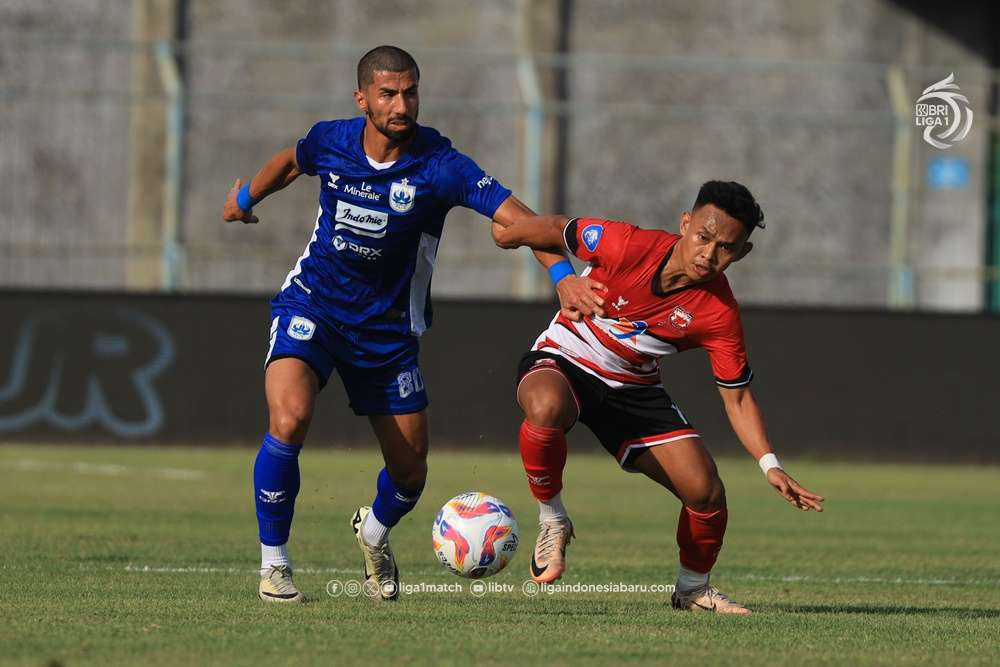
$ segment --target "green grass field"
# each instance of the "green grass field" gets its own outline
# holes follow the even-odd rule
[[[304,606],[265,605],[256,599],[258,548],[249,481],[253,451],[231,449],[168,449],[2,446],[0,452],[6,498],[0,520],[4,556],[0,592],[0,661],[9,664],[623,664],[989,664],[1000,660],[1000,468],[790,463],[790,473],[829,499],[823,515],[795,511],[769,489],[750,459],[719,460],[730,503],[729,533],[712,581],[757,613],[745,619],[671,611],[667,593],[561,593],[528,597],[521,592],[534,539],[536,513],[515,455],[432,452],[431,475],[420,506],[392,533],[404,585],[460,583],[464,591],[411,593],[396,604],[377,605],[362,597],[328,596],[326,583],[360,578],[360,557],[347,521],[355,506],[369,502],[380,458],[371,451],[305,451],[302,457],[303,481],[291,540],[298,584],[311,600]],[[610,457],[571,455],[564,494],[579,536],[569,550],[566,583],[671,584],[675,575],[677,501],[640,476],[620,473]],[[510,567],[491,580],[514,589],[475,596],[437,563],[430,546],[430,525],[442,501],[469,488],[491,492],[507,501],[520,519],[522,546]]]

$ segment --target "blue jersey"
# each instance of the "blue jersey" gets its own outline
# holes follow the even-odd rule
[[[380,170],[370,165],[361,141],[366,118],[318,122],[297,145],[296,158],[300,171],[320,178],[319,212],[312,238],[274,299],[275,304],[300,305],[338,325],[359,329],[419,335],[431,325],[432,314],[429,296],[432,271],[446,214],[453,206],[466,206],[490,218],[511,192],[452,146],[450,141],[431,128],[418,126],[409,148],[392,166]]]

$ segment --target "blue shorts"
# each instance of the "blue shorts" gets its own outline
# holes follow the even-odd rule
[[[419,365],[419,345],[417,337],[395,333],[358,330],[334,324],[297,305],[275,304],[271,310],[270,344],[264,367],[276,359],[291,357],[300,359],[309,365],[316,374],[321,389],[325,386],[333,370],[337,370],[345,387],[352,410],[358,415],[406,414],[421,411],[428,406],[427,394]]]

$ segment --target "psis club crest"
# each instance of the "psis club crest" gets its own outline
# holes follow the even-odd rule
[[[693,316],[690,312],[677,305],[671,313],[668,319],[669,323],[674,327],[678,329],[685,329],[690,325],[693,320]]]
[[[415,186],[409,184],[408,179],[405,178],[400,181],[391,183],[389,195],[389,201],[391,209],[399,213],[408,213],[413,207],[415,199]]]

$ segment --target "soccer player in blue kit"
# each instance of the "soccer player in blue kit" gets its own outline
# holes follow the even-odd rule
[[[320,177],[319,210],[313,236],[273,300],[269,347],[265,363],[265,390],[270,422],[254,464],[253,481],[262,555],[258,596],[265,601],[300,602],[305,599],[294,583],[287,545],[300,479],[298,457],[313,414],[315,398],[336,368],[355,414],[369,417],[386,465],[377,476],[374,502],[355,511],[351,523],[364,558],[365,592],[374,599],[393,600],[398,597],[399,572],[388,539],[389,530],[418,503],[426,478],[428,442],[427,395],[418,361],[418,337],[431,325],[430,290],[431,275],[446,213],[454,206],[467,206],[505,227],[534,213],[436,131],[417,124],[419,69],[410,55],[397,47],[379,46],[363,56],[358,65],[358,90],[353,94],[363,117],[319,122],[294,146],[276,153],[246,186],[237,180],[224,205],[224,220],[257,223],[252,207],[304,174]],[[535,252],[556,285],[563,312],[573,319],[601,313],[600,283],[574,275],[567,259],[557,253]]]

